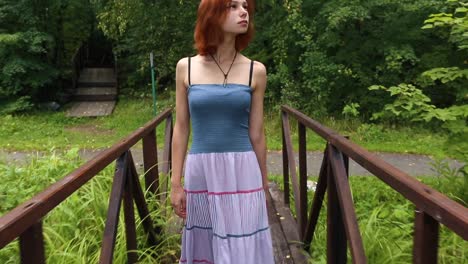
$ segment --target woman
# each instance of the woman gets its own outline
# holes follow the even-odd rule
[[[266,70],[263,64],[252,61],[239,52],[247,46],[253,35],[253,25],[251,21],[254,9],[253,0],[202,0],[199,6],[195,32],[195,46],[198,51],[198,56],[181,59],[176,66],[176,120],[173,137],[172,150],[171,203],[176,214],[185,219],[185,223],[182,238],[182,255],[179,263],[214,263],[218,264],[235,263],[274,263],[271,237],[266,206],[265,192],[267,188],[266,155],[265,135],[263,129],[263,100],[266,84]],[[185,162],[184,184],[181,183],[182,174],[189,135],[191,121],[193,131],[191,148]]]

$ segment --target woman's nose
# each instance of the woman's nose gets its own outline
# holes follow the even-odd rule
[[[242,7],[241,6],[240,16],[244,18],[248,13],[246,8]]]

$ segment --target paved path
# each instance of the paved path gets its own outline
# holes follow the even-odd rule
[[[437,174],[432,165],[433,159],[427,156],[410,154],[380,153],[374,153],[375,155],[412,176],[436,176]],[[27,162],[33,157],[39,155],[47,155],[47,152],[7,152],[0,149],[0,160],[6,160],[8,163],[23,164]],[[282,175],[282,156],[281,151],[268,151],[268,157],[267,161],[268,171],[271,174],[278,175]],[[317,176],[319,171],[322,160],[322,153],[318,152],[308,152],[307,157],[308,176]],[[350,159],[350,175],[371,175],[369,172]],[[141,148],[132,148],[132,154],[138,168],[142,168],[142,152]],[[81,150],[79,155],[87,161],[103,150]],[[450,168],[459,168],[464,164],[455,160],[449,160]],[[162,152],[160,152],[157,157],[162,158]],[[296,159],[297,161],[297,155],[295,155]]]

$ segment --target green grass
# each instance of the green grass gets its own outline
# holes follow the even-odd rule
[[[150,99],[131,99],[121,98],[118,103],[113,114],[107,117],[87,118],[74,118],[66,117],[65,112],[55,112],[39,111],[27,114],[12,116],[0,116],[0,122],[2,125],[0,128],[0,148],[6,150],[28,151],[29,150],[48,150],[52,148],[65,149],[69,149],[74,147],[92,149],[109,147],[142,126],[153,118],[152,113],[152,103]],[[157,133],[161,147],[163,142],[164,124],[158,127]],[[165,109],[165,105],[161,105],[161,109]]]
[[[350,183],[357,219],[368,263],[412,263],[413,234],[414,226],[414,205],[397,192],[376,177],[351,176]],[[444,226],[441,227],[439,246],[439,263],[468,263],[468,243]],[[468,202],[466,190],[467,179],[462,177],[426,177],[417,179],[436,189],[466,206]],[[326,263],[326,209],[327,203],[325,198],[314,236],[310,252],[312,263]],[[283,190],[282,176],[271,176],[271,180],[277,182],[281,190]],[[308,195],[309,206],[311,203],[314,192],[309,190]],[[291,211],[295,213],[294,202],[291,192]],[[315,182],[318,178],[312,178]]]
[[[66,117],[64,112],[53,112],[37,111],[32,113],[13,116],[0,116],[0,149],[12,151],[48,150],[52,148],[69,149],[74,147],[91,149],[108,147],[152,119],[152,102],[150,98],[130,98],[121,96],[113,114],[107,117],[91,118],[72,118]],[[363,124],[356,120],[339,120],[329,117],[318,119],[318,121],[344,135],[348,135],[352,141],[371,151],[424,154],[439,157],[445,157],[443,144],[449,135],[434,132],[420,127],[391,128],[386,126]],[[276,111],[267,110],[265,116],[265,126],[268,150],[278,150],[282,149],[280,113]],[[325,145],[324,140],[308,128],[307,133],[307,150],[323,150]],[[174,106],[173,96],[167,94],[161,96],[158,102],[160,110]],[[297,124],[291,117],[291,127],[293,142],[297,142]],[[160,148],[163,144],[162,139],[164,126],[160,126],[157,131]],[[297,150],[297,143],[293,144]]]
[[[53,210],[43,219],[43,229],[46,251],[46,263],[98,263],[109,199],[115,164],[111,164]],[[26,166],[16,166],[0,163],[0,175],[2,175],[2,181],[0,185],[0,215],[4,214],[26,200],[75,169],[82,163],[77,154],[77,149],[73,149],[64,156],[60,157],[54,154],[48,157],[39,157],[34,159]],[[137,228],[138,256],[141,263],[174,263],[180,251],[180,234],[163,233],[158,237],[162,242],[157,246],[153,248],[146,246],[146,238],[137,212],[135,212]],[[161,226],[167,226],[171,219],[162,212],[170,212],[167,202],[161,203],[158,198],[153,195],[148,195],[148,203],[151,217],[154,223]],[[114,263],[124,263],[126,259],[126,246],[123,213],[123,206],[122,204],[114,255]],[[0,263],[8,264],[20,263],[18,243],[15,241],[0,250]]]
[[[419,127],[406,127],[392,128],[377,124],[370,124],[362,123],[357,120],[338,120],[331,117],[315,120],[344,136],[349,136],[351,141],[370,151],[412,154],[423,154],[441,158],[448,156],[444,151],[444,144],[448,136],[447,134],[438,133]],[[279,113],[270,113],[266,113],[265,126],[266,131],[268,148],[279,150],[282,148],[281,130],[281,122]],[[322,151],[325,147],[325,141],[320,136],[310,129],[306,129],[307,149],[313,151]],[[296,151],[298,148],[297,121],[290,117],[290,122],[292,141]]]

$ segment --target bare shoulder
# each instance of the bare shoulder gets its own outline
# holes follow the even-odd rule
[[[183,57],[185,58],[181,58],[177,63],[176,68],[178,70],[182,70],[187,69],[188,65],[188,57]]]
[[[256,90],[264,92],[266,88],[267,76],[267,72],[266,68],[263,63],[256,61],[254,61],[253,68],[253,89]]]
[[[176,69],[176,83],[183,83],[184,86],[187,87],[187,80],[188,62],[188,57],[186,57],[181,59],[177,62]]]
[[[253,69],[255,76],[259,77],[263,77],[262,76],[266,78],[267,72],[266,68],[263,63],[256,61],[254,61],[254,69]]]

